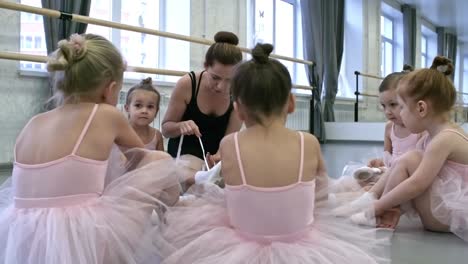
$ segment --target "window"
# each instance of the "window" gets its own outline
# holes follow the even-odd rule
[[[145,28],[148,28],[186,35],[190,35],[190,0],[173,0],[169,1],[165,0],[141,0],[137,1],[125,0],[97,0],[91,2],[91,8],[90,17],[100,18],[113,21]],[[153,68],[164,68],[174,70],[188,70],[190,65],[189,43],[155,36],[142,33],[127,31],[92,25],[88,25],[87,32],[101,35],[109,39],[119,48],[128,64],[129,65],[139,66]],[[149,75],[147,74],[127,72],[124,78],[139,79]],[[175,81],[178,77],[162,76],[153,76],[154,79],[169,81]]]
[[[434,27],[424,20],[422,20],[421,33],[422,37],[421,38],[421,67],[425,68],[429,67],[432,63],[432,61],[437,54],[437,35],[433,29],[432,28]]]
[[[426,35],[422,34],[421,41],[421,67],[426,68],[428,67],[428,46],[428,38]]]
[[[31,49],[32,47],[32,36],[26,36],[25,48],[27,49]]]
[[[384,76],[396,71],[401,71],[403,67],[403,16],[400,10],[400,6],[396,6],[394,2],[385,3],[387,2],[382,2],[381,9],[380,25],[381,45],[381,68],[380,66],[381,74]]]
[[[47,55],[47,51],[45,43],[45,33],[44,33],[42,16],[37,15],[29,13],[21,12],[20,23],[21,30],[20,43],[20,51],[27,54],[40,55]],[[45,70],[45,65],[41,63],[36,63],[21,61],[20,64],[20,70]],[[41,0],[21,0],[21,4],[23,4],[37,7],[41,7]]]
[[[90,17],[106,20],[185,35],[190,35],[190,0],[140,0],[136,1],[126,0],[91,0]],[[156,36],[127,31],[89,24],[86,32],[104,36],[120,49],[128,65],[186,71],[190,69],[190,43],[166,38],[160,38]],[[27,13],[21,13],[21,51],[28,54],[47,55],[42,17]],[[148,74],[134,73],[125,73],[125,78],[138,79],[148,76]],[[22,4],[41,7],[41,0],[21,0]],[[163,76],[153,76],[154,80],[175,81],[179,77]],[[39,69],[30,63],[21,63],[21,69]]]
[[[468,96],[468,55],[465,55],[463,62],[463,93],[466,93],[466,96],[465,94],[464,98],[468,97],[467,94]]]
[[[394,45],[395,47],[394,40],[394,23],[392,19],[387,16],[383,15],[381,17],[381,71],[384,76],[394,72]]]
[[[365,34],[363,24],[363,0],[347,0],[345,6],[344,36],[344,40],[342,60],[338,80],[338,85],[337,98],[355,98],[354,91],[355,93],[356,84],[354,71],[363,71],[363,35]],[[358,87],[362,90],[363,86],[361,82]],[[358,80],[362,82],[362,77]]]
[[[38,36],[34,37],[34,48],[37,49],[41,49],[42,45],[42,40],[41,36]]]
[[[254,16],[253,25],[254,31],[252,43],[270,43],[274,45],[274,53],[291,57],[303,58],[302,41],[302,25],[299,2],[296,0],[254,0]],[[282,60],[281,62],[288,68],[294,83],[298,84],[309,85],[307,79],[304,65]],[[296,92],[305,92],[310,94],[310,91],[299,90]]]

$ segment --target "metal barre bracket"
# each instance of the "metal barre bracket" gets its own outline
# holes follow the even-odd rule
[[[60,10],[60,15],[59,19],[67,21],[71,21],[73,20],[73,16],[72,14],[61,11]]]

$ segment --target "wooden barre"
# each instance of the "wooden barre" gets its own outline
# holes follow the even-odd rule
[[[48,60],[48,56],[26,54],[20,53],[0,51],[0,59],[12,60],[21,61],[28,61],[42,63],[46,63]],[[126,72],[137,72],[142,73],[162,75],[177,76],[183,76],[189,73],[185,71],[169,70],[163,69],[151,68],[136,66],[127,66]],[[310,86],[301,85],[293,84],[292,87],[296,89],[309,90],[313,90],[314,88]]]
[[[48,57],[46,56],[26,54],[0,51],[0,59],[14,60],[21,61],[28,61],[42,63],[47,63]],[[175,76],[182,76],[188,73],[187,72],[171,70],[159,69],[153,68],[149,68],[134,66],[127,66],[126,72],[135,72],[155,74]]]
[[[385,78],[380,76],[379,76],[366,73],[362,73],[358,71],[353,72],[356,74],[354,75],[360,75],[365,77],[377,79],[382,80]]]
[[[76,14],[70,14],[51,9],[34,7],[26,5],[3,1],[0,1],[0,8],[31,13],[61,19],[67,19],[73,21],[87,24],[91,24],[124,30],[148,34],[157,36],[164,37],[190,42],[207,45],[213,45],[214,41],[203,38],[189,36],[167,32],[125,24],[104,20],[89,17]],[[275,54],[271,54],[270,57],[309,65],[313,65],[315,62]],[[239,47],[241,51],[251,53],[253,50],[243,47]]]
[[[378,98],[379,96],[378,95],[363,93],[359,93],[359,96],[363,96],[372,97]]]

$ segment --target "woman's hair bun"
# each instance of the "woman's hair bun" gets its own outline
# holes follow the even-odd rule
[[[239,41],[238,37],[234,34],[235,33],[224,31],[220,31],[215,34],[214,39],[216,43],[226,43],[234,45],[238,45]]]

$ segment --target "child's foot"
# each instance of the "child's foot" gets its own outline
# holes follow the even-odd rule
[[[189,194],[185,194],[185,195],[180,196],[178,201],[177,206],[186,206],[190,204],[192,202],[198,198],[194,195]]]
[[[370,192],[366,192],[355,200],[350,203],[337,208],[332,211],[333,215],[340,217],[350,216],[351,215],[368,207],[372,202],[376,200],[375,194]]]
[[[201,183],[210,182],[214,182],[216,177],[218,176],[221,170],[221,162],[218,162],[216,165],[209,170],[207,171],[200,171],[196,172],[195,177],[195,183],[199,184]]]
[[[376,223],[374,218],[369,217],[366,213],[367,212],[360,212],[351,216],[350,219],[353,223],[360,225],[375,227],[376,227]]]

